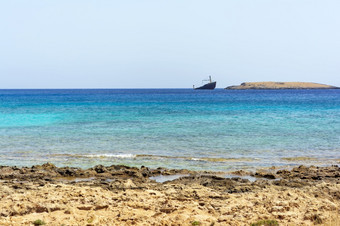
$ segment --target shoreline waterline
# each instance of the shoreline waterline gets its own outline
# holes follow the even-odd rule
[[[150,154],[67,154],[42,154],[37,158],[33,158],[28,161],[23,161],[21,156],[12,157],[6,156],[0,156],[2,160],[10,159],[12,164],[1,164],[7,166],[28,167],[49,162],[59,167],[75,167],[84,169],[93,167],[97,165],[111,166],[112,165],[123,165],[131,167],[139,167],[143,166],[151,168],[165,167],[181,170],[179,169],[184,169],[196,171],[204,171],[227,172],[242,170],[255,171],[258,169],[266,169],[270,168],[283,169],[289,169],[300,165],[324,167],[334,165],[340,166],[340,159],[332,158],[319,158],[307,156],[285,157],[279,158],[274,161],[273,159],[247,158],[248,157],[233,158],[180,156],[148,155]]]

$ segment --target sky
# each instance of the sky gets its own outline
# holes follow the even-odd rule
[[[313,82],[340,86],[340,0],[172,0],[126,0],[122,1],[110,0],[54,0],[49,1],[39,0],[0,0],[0,88],[8,89],[13,88],[191,88],[193,84],[200,85],[202,80],[211,75],[217,82],[217,87],[222,88],[244,82],[261,81],[290,81]]]

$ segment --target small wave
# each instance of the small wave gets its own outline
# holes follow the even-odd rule
[[[281,158],[281,160],[288,161],[315,161],[319,160],[319,159],[311,157],[303,156],[299,156],[301,157],[287,157]]]
[[[130,158],[151,159],[179,159],[189,161],[194,161],[215,162],[243,162],[247,161],[248,162],[253,161],[256,159],[248,158],[218,158],[202,157],[198,157],[176,156],[155,155],[145,154],[113,154],[104,153],[100,154],[53,154],[53,156],[65,156],[79,158]]]
[[[136,155],[136,158],[140,158],[157,159],[181,159],[191,161],[197,161],[216,162],[239,162],[250,161],[254,161],[254,159],[248,158],[218,158],[200,157],[195,157],[177,156],[172,156],[156,155],[152,155],[142,154],[140,155]]]
[[[132,154],[89,154],[87,155],[83,155],[83,157],[92,158],[136,158],[136,155]]]
[[[215,162],[241,162],[248,161],[246,162],[253,161],[254,161],[254,159],[248,158],[209,158],[206,157],[202,158],[190,158],[190,160],[194,161],[198,161]]]
[[[196,161],[202,161],[202,159],[198,158],[188,158],[189,160]]]
[[[53,154],[50,156],[61,157],[66,157],[83,158],[136,158],[136,155],[132,154]]]
[[[144,158],[157,159],[161,158],[165,159],[170,158],[182,158],[180,157],[171,156],[157,155],[141,154],[136,155],[137,158]]]

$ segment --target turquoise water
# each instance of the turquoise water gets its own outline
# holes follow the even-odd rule
[[[225,90],[219,89],[211,91],[184,89],[128,89],[124,90],[0,90],[0,165],[27,166],[49,162],[62,166],[90,167],[99,164],[109,165],[118,164],[137,166],[179,168],[226,171],[238,169],[253,169],[258,167],[285,166],[304,164],[324,165],[339,164],[340,158],[340,90]]]

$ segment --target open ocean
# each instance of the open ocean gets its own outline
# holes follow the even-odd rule
[[[204,90],[180,89],[85,89],[83,90],[0,90],[0,165],[21,166],[28,166],[50,162],[58,166],[72,166],[86,168],[99,164],[107,165],[120,164],[135,166],[159,167],[222,171],[275,166],[314,165],[340,164],[340,90],[229,90],[217,89],[212,91]]]

